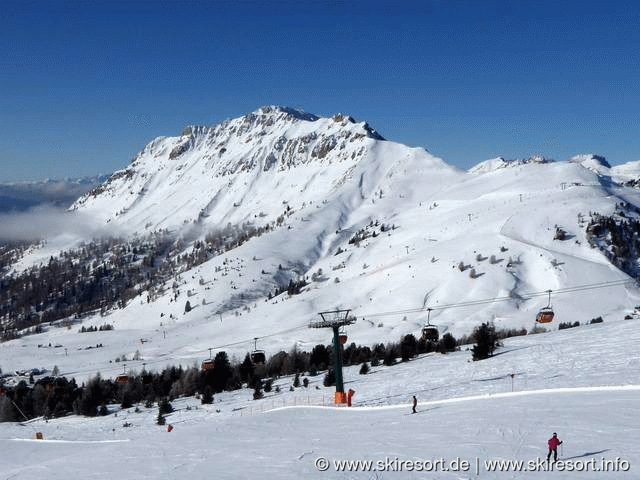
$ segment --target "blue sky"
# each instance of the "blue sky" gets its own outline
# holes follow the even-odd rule
[[[615,164],[640,160],[640,9],[634,2],[490,1],[423,1],[419,7],[407,2],[304,1],[88,1],[72,0],[51,2],[6,0],[0,6],[0,181],[71,177],[111,172],[127,165],[135,154],[154,137],[176,135],[189,124],[211,125],[270,104],[292,106],[324,117],[340,112],[368,122],[388,139],[424,148],[465,170],[478,162],[500,155],[510,158],[541,154],[563,161],[578,153],[599,153]]]

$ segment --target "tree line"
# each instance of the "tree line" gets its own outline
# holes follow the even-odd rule
[[[75,380],[62,377],[47,376],[31,383],[24,380],[14,387],[0,386],[0,421],[19,421],[39,417],[58,417],[72,413],[88,416],[107,414],[109,404],[119,404],[126,409],[139,402],[149,406],[166,399],[171,400],[181,396],[208,395],[243,388],[261,389],[272,379],[287,375],[302,374],[317,375],[322,371],[332,370],[333,355],[332,346],[317,344],[310,353],[294,349],[288,352],[281,351],[271,356],[263,364],[253,364],[249,352],[241,363],[232,364],[226,352],[218,351],[213,360],[213,368],[206,369],[195,366],[189,368],[169,367],[159,372],[142,371],[113,379],[104,379],[98,374],[90,379],[86,384],[78,385]],[[343,364],[347,366],[365,363],[392,365],[398,360],[406,361],[421,353],[432,351],[446,352],[456,349],[456,340],[450,335],[445,335],[440,342],[426,342],[411,335],[405,335],[400,342],[384,344],[380,343],[372,347],[350,344],[343,349]]]
[[[0,247],[0,273],[4,273],[0,279],[0,340],[4,341],[16,338],[25,333],[37,333],[41,330],[37,326],[64,319],[68,321],[98,310],[102,314],[113,308],[124,308],[129,301],[146,292],[148,301],[164,292],[165,283],[171,278],[268,231],[273,226],[269,225],[259,228],[246,223],[241,225],[228,225],[224,228],[209,232],[204,239],[194,242],[189,251],[182,253],[186,248],[184,241],[165,230],[156,232],[145,237],[126,240],[119,238],[105,238],[84,243],[79,247],[50,257],[49,261],[19,273],[6,274],[7,268],[21,257],[26,247],[22,244],[5,244]]]

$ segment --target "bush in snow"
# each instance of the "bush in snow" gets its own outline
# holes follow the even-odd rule
[[[591,319],[590,324],[591,324],[603,323],[603,318],[601,316]]]
[[[270,378],[266,380],[264,386],[264,392],[266,392],[268,393],[272,391],[273,379],[274,378]]]
[[[445,353],[455,351],[457,348],[457,341],[455,337],[450,333],[446,333],[439,341],[437,347],[437,351],[441,353]]]
[[[547,331],[545,328],[539,325],[535,325],[529,333],[530,334],[535,334],[546,333]]]
[[[260,384],[257,384],[254,389],[253,398],[254,400],[258,400],[263,398],[263,393],[262,393]]]
[[[18,421],[19,417],[18,413],[15,408],[11,400],[5,394],[0,397],[0,422],[13,422]]]
[[[503,329],[496,331],[499,340],[506,338],[518,336],[522,336],[527,335],[527,331],[526,328],[514,329],[516,328],[512,329]]]
[[[577,327],[581,324],[577,321],[573,323],[569,322],[563,322],[559,323],[558,329],[560,330],[565,329]]]
[[[326,387],[334,386],[336,382],[336,380],[335,373],[333,369],[329,369],[327,374],[325,376],[323,381],[323,385]]]
[[[561,241],[566,239],[567,232],[561,228],[560,227],[556,227],[556,231],[554,236],[554,240],[561,240]]]
[[[368,364],[365,362],[364,362],[361,367],[359,371],[360,374],[363,375],[368,374],[370,370]]]

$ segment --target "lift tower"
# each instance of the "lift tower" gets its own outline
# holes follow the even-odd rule
[[[320,312],[320,320],[310,322],[309,328],[331,328],[333,331],[333,354],[334,368],[336,380],[335,404],[342,404],[347,402],[343,384],[342,367],[342,346],[341,337],[346,338],[345,336],[340,334],[340,328],[355,322],[355,317],[349,318],[350,309],[338,310],[324,312]]]

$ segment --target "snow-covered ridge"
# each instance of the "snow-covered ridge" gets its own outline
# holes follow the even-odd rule
[[[391,165],[409,156],[423,162],[434,160],[424,149],[415,149],[388,142],[366,123],[341,114],[323,118],[290,108],[269,106],[261,108],[247,115],[211,127],[189,126],[178,137],[157,137],[141,151],[127,168],[114,173],[108,181],[76,202],[72,209],[90,212],[105,223],[114,222],[136,232],[166,228],[175,229],[192,222],[218,224],[229,222],[237,223],[252,220],[258,212],[261,218],[274,219],[282,212],[282,202],[306,203],[325,200],[352,180],[359,170],[362,181],[355,185],[361,197],[369,195],[359,190],[368,185],[372,190]],[[440,166],[446,170],[453,170],[441,161]],[[274,198],[270,205],[264,200],[270,197]]]
[[[525,159],[514,159],[508,160],[500,156],[499,157],[481,162],[468,170],[469,173],[474,174],[481,174],[490,172],[504,168],[515,167],[530,164],[545,164],[555,161],[539,155],[535,155]]]

